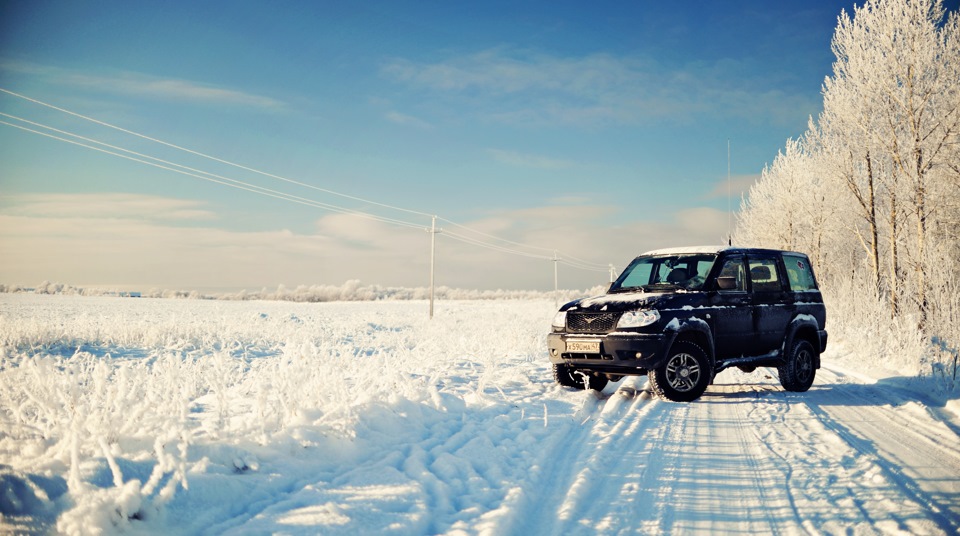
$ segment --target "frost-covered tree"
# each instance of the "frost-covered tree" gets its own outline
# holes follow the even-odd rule
[[[960,151],[960,19],[956,13],[947,14],[940,0],[869,0],[851,14],[841,12],[831,45],[836,57],[832,73],[823,83],[823,110],[800,139],[789,141],[743,202],[736,235],[741,242],[805,250],[818,260],[819,274],[826,287],[849,293],[835,298],[842,304],[862,304],[862,318],[911,323],[938,340],[951,337],[953,348],[960,347],[960,284]]]
[[[956,195],[957,179],[950,142],[956,138],[960,125],[960,39],[957,16],[953,13],[944,23],[945,11],[940,0],[874,0],[856,8],[852,17],[842,12],[832,44],[837,60],[834,65],[834,74],[824,85],[825,111],[841,122],[859,129],[858,136],[864,143],[863,153],[869,165],[876,161],[890,164],[885,177],[889,201],[888,216],[891,229],[892,274],[896,274],[898,260],[896,255],[898,212],[910,214],[913,227],[910,260],[913,276],[911,281],[922,322],[930,308],[928,301],[930,264],[942,253],[931,249],[932,239],[943,231],[937,227],[936,214],[945,209],[944,200]]]
[[[790,139],[771,165],[763,170],[760,180],[752,186],[743,202],[738,218],[739,224],[736,233],[736,239],[739,244],[803,251],[809,255],[818,273],[829,271],[831,266],[824,261],[831,253],[828,246],[838,239],[830,221],[838,208],[835,195],[831,193],[832,185],[822,172],[821,158],[814,145],[811,150],[811,139],[804,138],[796,140]]]

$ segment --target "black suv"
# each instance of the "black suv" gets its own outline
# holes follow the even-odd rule
[[[650,251],[634,259],[603,296],[578,300],[564,305],[556,315],[547,342],[556,382],[564,386],[602,390],[609,380],[617,381],[626,375],[648,375],[651,389],[663,398],[675,401],[691,401],[701,396],[718,372],[735,365],[748,373],[758,367],[777,367],[781,385],[788,391],[806,391],[811,386],[827,341],[824,304],[807,255],[777,250],[717,246]]]

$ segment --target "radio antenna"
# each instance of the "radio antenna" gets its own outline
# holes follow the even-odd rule
[[[731,189],[730,157],[730,141],[728,137],[727,144],[727,176],[728,198],[728,246],[732,246],[732,212]]]

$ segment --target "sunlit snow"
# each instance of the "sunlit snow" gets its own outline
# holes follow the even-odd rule
[[[263,301],[236,302],[6,294],[0,302],[0,530],[26,532],[192,534],[461,534],[806,533],[955,534],[960,528],[960,451],[957,416],[910,393],[907,379],[861,377],[842,342],[834,344],[808,393],[784,393],[772,369],[723,371],[699,401],[679,405],[652,398],[642,376],[611,383],[602,393],[569,390],[553,383],[544,340],[555,311],[552,300],[441,301],[431,321],[424,301],[307,304]]]

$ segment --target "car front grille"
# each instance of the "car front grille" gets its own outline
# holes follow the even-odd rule
[[[599,313],[577,312],[569,312],[567,315],[567,329],[569,332],[588,333],[605,333],[614,329],[620,317],[620,313]]]

